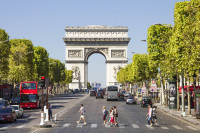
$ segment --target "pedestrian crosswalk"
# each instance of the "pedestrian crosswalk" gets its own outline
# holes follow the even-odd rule
[[[164,130],[175,129],[179,130],[183,130],[183,128],[177,125],[166,125],[168,126],[163,125],[149,126],[145,126],[137,124],[133,123],[135,124],[119,124],[118,127],[113,126],[114,128],[118,128],[122,129],[129,128],[139,129],[144,128],[153,129],[157,129],[159,128]],[[84,125],[83,123],[74,124],[76,123],[66,123],[61,127],[66,128],[75,127],[80,128],[87,127],[87,128],[89,127],[94,129],[95,128],[101,127],[102,129],[102,126],[106,128],[112,128],[111,126],[106,124],[107,125],[99,124],[88,124]],[[189,126],[184,127],[190,130],[196,130],[198,129],[194,129],[196,128]]]

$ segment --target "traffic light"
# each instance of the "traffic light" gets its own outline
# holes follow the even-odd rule
[[[45,87],[45,76],[41,76],[41,87]]]

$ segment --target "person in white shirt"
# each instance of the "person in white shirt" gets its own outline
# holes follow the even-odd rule
[[[79,123],[80,123],[80,122],[83,118],[84,122],[84,125],[86,125],[85,113],[85,109],[84,108],[82,103],[79,111],[81,116],[80,115],[80,120],[76,122]]]

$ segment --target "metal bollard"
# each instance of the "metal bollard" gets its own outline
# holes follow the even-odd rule
[[[44,113],[45,112],[41,111],[41,120],[40,125],[44,125],[45,124],[44,121]]]

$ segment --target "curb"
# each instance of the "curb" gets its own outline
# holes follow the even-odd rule
[[[170,111],[165,111],[159,108],[157,108],[158,110],[166,114],[167,115],[171,116],[185,123],[189,124],[189,125],[194,127],[198,129],[200,129],[198,125],[200,124],[194,123],[193,123],[190,121],[186,119],[184,119],[171,113],[168,112]]]

